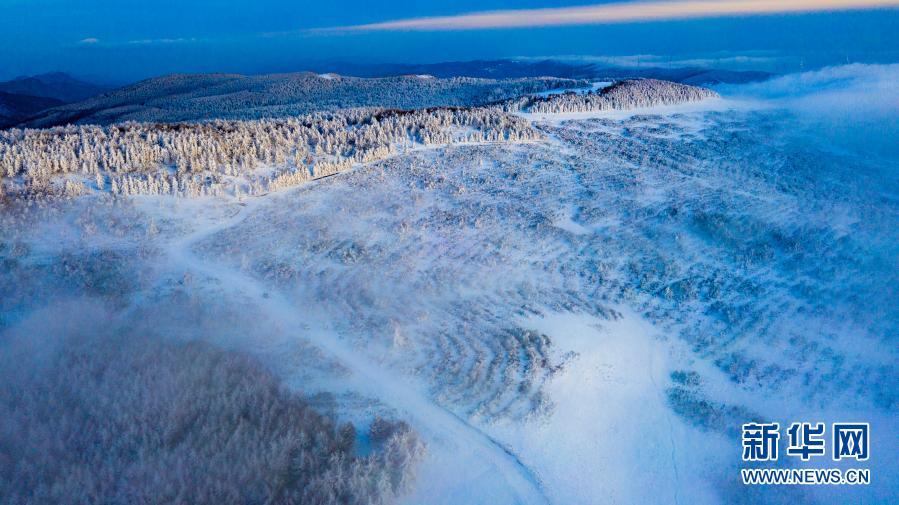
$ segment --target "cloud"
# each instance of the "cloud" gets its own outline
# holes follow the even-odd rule
[[[107,47],[138,46],[161,45],[187,44],[201,42],[207,40],[193,37],[180,37],[176,38],[155,38],[137,39],[121,41],[108,41],[102,42],[102,46]],[[77,45],[101,45],[101,40],[94,37],[89,37],[78,41]]]
[[[201,39],[193,38],[157,38],[155,39],[140,39],[127,41],[126,44],[131,45],[164,45],[173,44],[194,43],[199,41]]]
[[[785,108],[793,113],[820,137],[826,138],[831,147],[840,147],[874,156],[881,156],[888,161],[884,170],[892,169],[899,154],[899,145],[894,140],[899,137],[899,64],[881,65],[851,64],[824,68],[819,70],[785,75],[763,82],[740,85],[728,85],[715,87],[722,94],[737,99],[757,100],[760,104]]]
[[[847,102],[847,106],[877,103],[869,109],[881,109],[885,107],[891,111],[899,111],[899,64],[874,65],[862,64],[845,65],[828,67],[818,70],[785,75],[762,82],[729,86],[733,90],[770,100],[789,99],[804,99],[810,96],[825,96],[832,98],[840,94],[850,94],[856,97]],[[867,95],[873,100],[865,100],[863,95]]]
[[[730,66],[742,69],[752,66],[760,66],[769,65],[782,60],[784,56],[771,52],[754,51],[746,53],[721,52],[708,54],[673,57],[669,55],[641,54],[605,56],[606,55],[559,55],[519,56],[514,59],[529,61],[552,60],[577,64],[597,64],[628,67],[685,66],[694,66],[720,68]]]
[[[368,24],[319,29],[314,31],[447,31],[464,30],[605,24],[645,21],[675,20],[711,17],[775,14],[899,7],[899,0],[728,0],[724,1],[704,0],[680,0],[664,1],[649,1],[625,2],[573,7],[528,9],[477,12],[457,15],[403,19]]]

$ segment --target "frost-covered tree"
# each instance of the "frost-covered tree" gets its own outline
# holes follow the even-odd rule
[[[221,120],[199,123],[125,123],[108,126],[69,126],[38,130],[0,130],[0,172],[26,193],[47,192],[73,196],[85,192],[88,185],[122,195],[167,194],[182,196],[214,195],[226,191],[259,194],[342,172],[357,164],[380,160],[416,145],[451,144],[469,142],[518,142],[539,139],[541,135],[523,118],[510,112],[522,111],[548,113],[614,110],[689,102],[718,96],[713,90],[649,79],[622,81],[593,94],[568,93],[543,97],[530,95],[483,107],[446,107],[415,110],[377,109],[347,109],[286,118],[235,121]],[[519,91],[530,89],[523,84]]]
[[[442,79],[419,76],[399,76],[379,78],[361,78],[332,75],[321,76],[313,73],[295,73],[251,76],[214,74],[190,75],[171,75],[146,80],[85,101],[52,108],[22,126],[47,127],[73,123],[84,124],[109,124],[129,121],[152,122],[202,121],[208,118],[237,119],[244,120],[266,118],[292,117],[319,111],[330,111],[359,107],[379,107],[409,110],[440,106],[481,106],[516,97],[556,89],[583,87],[586,81],[548,77],[535,77],[508,79],[491,79],[456,77]]]
[[[375,451],[365,457],[355,454],[355,428],[350,424],[340,425],[318,413],[299,396],[283,389],[274,376],[245,355],[218,350],[205,343],[175,343],[155,339],[70,336],[52,350],[19,354],[6,349],[0,360],[0,491],[0,502],[7,505],[31,504],[110,503],[202,504],[243,503],[305,505],[374,505],[391,503],[410,486],[414,464],[424,452],[424,446],[405,423],[378,424]]]
[[[506,111],[522,111],[538,113],[556,113],[593,112],[611,110],[624,110],[662,105],[671,105],[697,101],[719,97],[717,93],[709,89],[672,82],[652,79],[633,79],[620,81],[600,90],[586,93],[571,92],[546,96],[528,96],[506,102],[499,107]]]
[[[128,123],[106,127],[92,126],[70,126],[39,130],[9,130],[0,132],[0,168],[7,177],[21,179],[30,190],[36,187],[52,189],[51,181],[61,176],[77,176],[103,190],[107,185],[114,194],[172,194],[187,196],[213,194],[235,186],[231,180],[236,177],[245,179],[247,192],[262,192],[290,186],[343,171],[356,164],[380,160],[416,144],[445,144],[463,142],[534,140],[540,136],[525,120],[490,108],[438,108],[415,111],[358,109],[281,119],[168,124]]]

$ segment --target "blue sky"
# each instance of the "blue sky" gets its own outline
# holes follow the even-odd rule
[[[899,62],[899,9],[892,7],[832,12],[786,13],[681,19],[620,20],[607,24],[578,24],[583,11],[574,10],[575,23],[563,26],[546,25],[509,28],[439,29],[420,28],[394,28],[388,23],[447,15],[450,27],[467,19],[458,15],[485,11],[581,7],[602,2],[549,0],[459,0],[443,3],[401,0],[379,2],[352,0],[324,2],[273,0],[198,1],[68,0],[0,0],[0,78],[57,70],[118,82],[173,72],[237,72],[250,73],[303,70],[328,61],[367,62],[425,62],[510,57],[577,55],[616,61],[677,61],[707,62],[732,68],[750,67],[778,71],[794,70],[800,62],[809,67],[848,61]],[[515,19],[551,18],[557,10],[506,16]],[[345,27],[388,22],[384,28],[357,30]],[[342,26],[339,30],[317,30]]]

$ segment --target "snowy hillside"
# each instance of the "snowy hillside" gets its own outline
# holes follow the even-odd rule
[[[189,196],[229,193],[258,195],[272,190],[296,185],[352,168],[356,164],[378,160],[409,149],[451,143],[535,140],[541,136],[526,120],[487,108],[435,109],[417,111],[353,110],[276,120],[224,121],[167,125],[149,123],[116,125],[106,128],[94,126],[62,127],[45,130],[11,130],[0,133],[0,164],[8,181],[6,191],[27,194],[56,191],[58,184],[69,195],[88,193],[90,189],[126,195],[143,194],[166,194]]]
[[[585,81],[552,78],[490,79],[459,78],[429,79],[417,75],[368,79],[305,72],[301,73],[250,76],[226,74],[173,75],[150,79],[80,102],[51,109],[20,126],[45,127],[69,124],[106,124],[128,121],[168,122],[219,119],[247,119],[295,116],[312,112],[361,107],[377,107],[407,109],[438,106],[461,106],[480,105],[550,89],[582,86]]]
[[[630,79],[613,83],[603,88],[582,92],[553,93],[524,97],[509,102],[505,109],[536,113],[572,113],[609,111],[691,103],[721,97],[715,92],[706,88],[652,79]]]
[[[480,108],[431,109],[412,112],[360,110],[287,119],[57,128],[0,134],[5,195],[0,220],[0,354],[5,387],[0,390],[0,502],[64,501],[88,490],[103,501],[146,501],[155,484],[190,502],[473,504],[690,503],[888,503],[894,500],[899,451],[896,287],[899,283],[899,156],[893,150],[896,68],[864,67],[809,74],[723,93],[651,80],[628,81],[595,94],[549,95]],[[740,484],[740,424],[752,421],[870,421],[879,452],[869,460],[875,479],[870,486],[753,487]],[[865,114],[831,116],[847,96],[871,96]],[[784,460],[777,464],[812,468],[819,463]],[[69,408],[66,424],[46,413]],[[110,458],[72,447],[103,447]],[[242,465],[219,470],[223,457]]]

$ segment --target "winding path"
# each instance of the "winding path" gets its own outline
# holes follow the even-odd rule
[[[533,505],[550,503],[537,476],[510,450],[456,414],[435,402],[413,385],[414,381],[369,359],[364,352],[351,346],[330,331],[311,329],[295,336],[310,342],[349,370],[351,384],[360,391],[372,395],[387,405],[404,413],[417,430],[432,440],[450,440],[476,454],[480,463],[489,463],[497,473],[497,477],[503,479],[519,504]],[[172,267],[196,272],[220,281],[222,290],[238,293],[254,301],[267,316],[283,322],[287,328],[301,328],[308,323],[297,309],[281,293],[229,264],[199,256],[193,247],[205,239],[240,223],[255,209],[264,204],[261,198],[253,200],[230,216],[169,243],[166,252]]]

